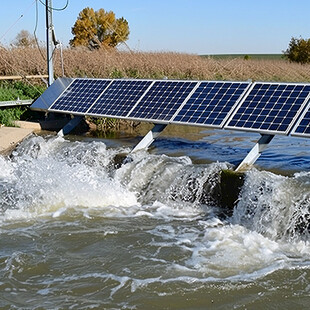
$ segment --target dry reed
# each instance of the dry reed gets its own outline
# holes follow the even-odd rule
[[[166,77],[170,79],[226,80],[249,80],[299,82],[310,82],[310,65],[304,65],[293,63],[283,60],[266,59],[266,60],[251,59],[247,60],[241,58],[221,59],[208,58],[195,55],[175,53],[153,53],[108,51],[104,50],[90,51],[83,49],[65,49],[63,52],[63,57],[65,76],[72,77],[113,78],[121,77],[130,78],[148,78],[161,79]],[[0,75],[24,75],[47,74],[46,66],[45,51],[32,48],[18,48],[8,49],[0,48]],[[57,49],[54,54],[54,69],[56,77],[62,76],[62,71],[60,53]]]

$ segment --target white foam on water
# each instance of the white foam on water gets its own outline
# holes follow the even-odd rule
[[[173,158],[165,155],[151,155],[145,152],[140,152],[132,155],[133,161],[123,166],[115,172],[115,179],[125,184],[127,189],[136,193],[142,208],[139,214],[159,218],[190,218],[194,219],[215,211],[216,206],[212,200],[213,190],[219,183],[220,175],[220,171],[229,167],[226,163],[216,163],[208,165],[196,166],[191,162],[190,158],[185,156]]]
[[[0,156],[0,168],[1,166],[0,173],[0,182],[6,182],[11,180],[13,176],[14,167],[13,167],[12,163],[10,163],[7,159],[2,156]]]
[[[216,184],[214,177],[219,178],[219,171],[228,165],[219,163],[197,168],[192,163],[187,156],[173,158],[163,155],[151,155],[146,152],[139,152],[132,155],[133,161],[116,170],[112,166],[114,156],[128,150],[120,148],[108,150],[103,142],[70,142],[61,137],[32,137],[21,144],[14,152],[10,160],[1,159],[3,166],[0,202],[3,220],[26,219],[33,217],[50,214],[54,217],[62,216],[69,207],[81,210],[86,217],[91,217],[93,211],[100,209],[101,216],[135,216],[193,218],[212,211],[203,192],[205,184]]]
[[[157,248],[158,258],[164,259],[160,254],[162,250],[172,248],[175,253],[183,253],[183,259],[172,263],[167,257],[167,267],[166,272],[163,272],[163,279],[176,279],[182,277],[194,279],[198,282],[205,281],[221,281],[225,280],[234,281],[246,281],[261,278],[276,271],[281,269],[302,268],[310,268],[310,243],[305,241],[293,242],[275,241],[242,226],[222,222],[217,219],[210,219],[206,221],[199,221],[199,227],[186,228],[181,226],[177,227],[167,224],[156,227],[152,232],[154,239],[148,246]],[[144,258],[144,260],[151,260],[154,258]]]
[[[310,234],[310,173],[298,173],[291,177],[276,175],[270,172],[264,171],[259,171],[253,168],[246,175],[245,182],[240,195],[238,204],[234,211],[232,223],[241,224],[274,240],[290,238],[292,240],[298,240],[302,236],[304,240],[309,240]]]
[[[298,262],[298,252],[294,251],[295,247],[290,246],[289,251],[286,250],[287,245],[276,242],[264,237],[259,233],[247,230],[245,227],[237,225],[227,225],[219,227],[207,228],[205,233],[201,240],[196,240],[192,249],[192,255],[186,264],[187,267],[197,271],[201,274],[217,279],[243,280],[259,278],[284,267],[288,267],[292,262],[292,254]],[[308,245],[308,256],[310,260],[310,248]]]
[[[232,218],[220,221],[215,212],[218,207],[212,199],[212,193],[219,181],[219,172],[230,167],[225,163],[216,163],[208,165],[194,165],[187,156],[174,158],[163,155],[152,155],[142,151],[132,155],[132,162],[126,164],[117,170],[111,168],[112,159],[116,154],[129,151],[121,148],[107,149],[103,142],[71,142],[61,138],[32,137],[21,144],[10,159],[0,157],[1,170],[0,179],[0,204],[2,212],[0,218],[2,222],[50,216],[56,218],[70,213],[72,209],[90,219],[97,216],[110,217],[145,217],[158,219],[164,223],[146,232],[152,235],[152,242],[146,246],[157,248],[151,256],[139,256],[141,260],[161,264],[163,271],[161,276],[144,279],[121,277],[111,296],[130,282],[133,291],[140,286],[156,282],[165,283],[176,281],[183,281],[187,283],[224,280],[243,280],[259,278],[282,268],[291,268],[302,263],[307,269],[310,264],[310,249],[307,230],[304,226],[308,224],[310,193],[310,173],[299,173],[291,177],[285,177],[254,169],[247,173],[245,182]],[[173,261],[160,252],[166,248],[179,252],[182,259]]]
[[[1,193],[0,202],[3,211],[2,220],[8,220],[28,218],[49,214],[60,216],[66,208],[106,208],[110,206],[118,208],[124,208],[138,204],[135,194],[126,189],[121,183],[109,176],[107,165],[113,153],[107,150],[103,143],[93,143],[85,144],[78,142],[71,143],[61,138],[44,139],[40,136],[26,140],[14,153],[11,161],[0,160],[4,162],[2,172]]]

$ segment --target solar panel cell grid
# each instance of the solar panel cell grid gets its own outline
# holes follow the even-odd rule
[[[292,134],[294,135],[301,136],[310,136],[310,107],[308,106],[304,113],[299,120],[299,121],[296,126],[293,130]]]
[[[303,106],[307,97],[310,92],[310,85],[288,84],[279,84],[255,83],[252,89],[246,98],[242,101],[229,122],[227,128],[236,129],[250,130],[271,132],[288,133],[289,130],[298,112]]]
[[[129,113],[128,117],[136,119],[157,120],[164,121],[168,122],[172,117],[191,92],[197,83],[192,81],[156,81],[151,87],[142,99],[140,100],[138,105]]]
[[[95,79],[75,79],[65,90],[59,98],[55,102],[50,108],[49,110],[56,111],[76,113],[85,113],[88,109],[95,101],[108,85],[110,84],[111,80]]]
[[[152,81],[146,80],[115,80],[110,86],[100,97],[96,102],[87,112],[88,114],[95,115],[116,117],[115,116],[121,117],[125,117],[132,108],[138,101],[152,83]]]
[[[207,125],[217,127],[221,127],[229,112],[249,85],[247,82],[201,82],[194,92],[178,113],[173,120],[173,123],[179,123],[194,124]]]

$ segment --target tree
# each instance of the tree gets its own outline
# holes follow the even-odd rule
[[[16,47],[35,47],[36,43],[35,37],[26,30],[21,30],[17,35],[12,45]]]
[[[80,12],[78,17],[72,29],[72,33],[74,37],[70,42],[71,47],[82,46],[86,46],[91,49],[98,49],[103,45],[111,47],[117,46],[118,44],[127,40],[129,36],[129,28],[127,20],[123,18],[116,19],[114,12],[110,11],[108,12],[103,9],[96,11],[92,8],[87,7]]]
[[[292,37],[290,41],[289,45],[286,51],[284,51],[284,55],[289,61],[296,62],[303,64],[308,63],[310,62],[310,39],[297,38],[293,37]]]

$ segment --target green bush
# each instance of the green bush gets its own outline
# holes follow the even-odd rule
[[[288,59],[288,60],[292,62],[296,62],[302,64],[309,63],[310,61],[310,39],[296,38],[292,37],[288,47],[286,51],[284,51],[284,57]]]
[[[9,89],[5,87],[6,88],[1,87],[0,90],[0,101],[12,101],[18,99],[16,98],[24,99],[21,97],[23,97],[21,92],[15,89]]]
[[[114,68],[116,69],[113,69],[109,75],[109,77],[115,79],[119,78],[123,78],[124,76],[123,72],[121,70]]]
[[[26,110],[26,108],[19,107],[16,107],[12,108],[0,109],[0,123],[6,126],[11,127],[15,127],[15,121],[19,120],[22,115]]]
[[[20,81],[13,83],[14,90],[15,89],[23,94],[21,95],[27,97],[26,99],[34,99],[38,97],[44,92],[45,88],[46,87],[38,86],[39,85],[34,86],[27,84],[24,83]]]
[[[34,99],[38,97],[42,94],[45,89],[45,87],[37,85],[35,86],[29,85],[21,81],[13,82],[4,81],[0,83],[0,101],[10,101],[17,100],[18,98],[22,100],[27,99]]]

